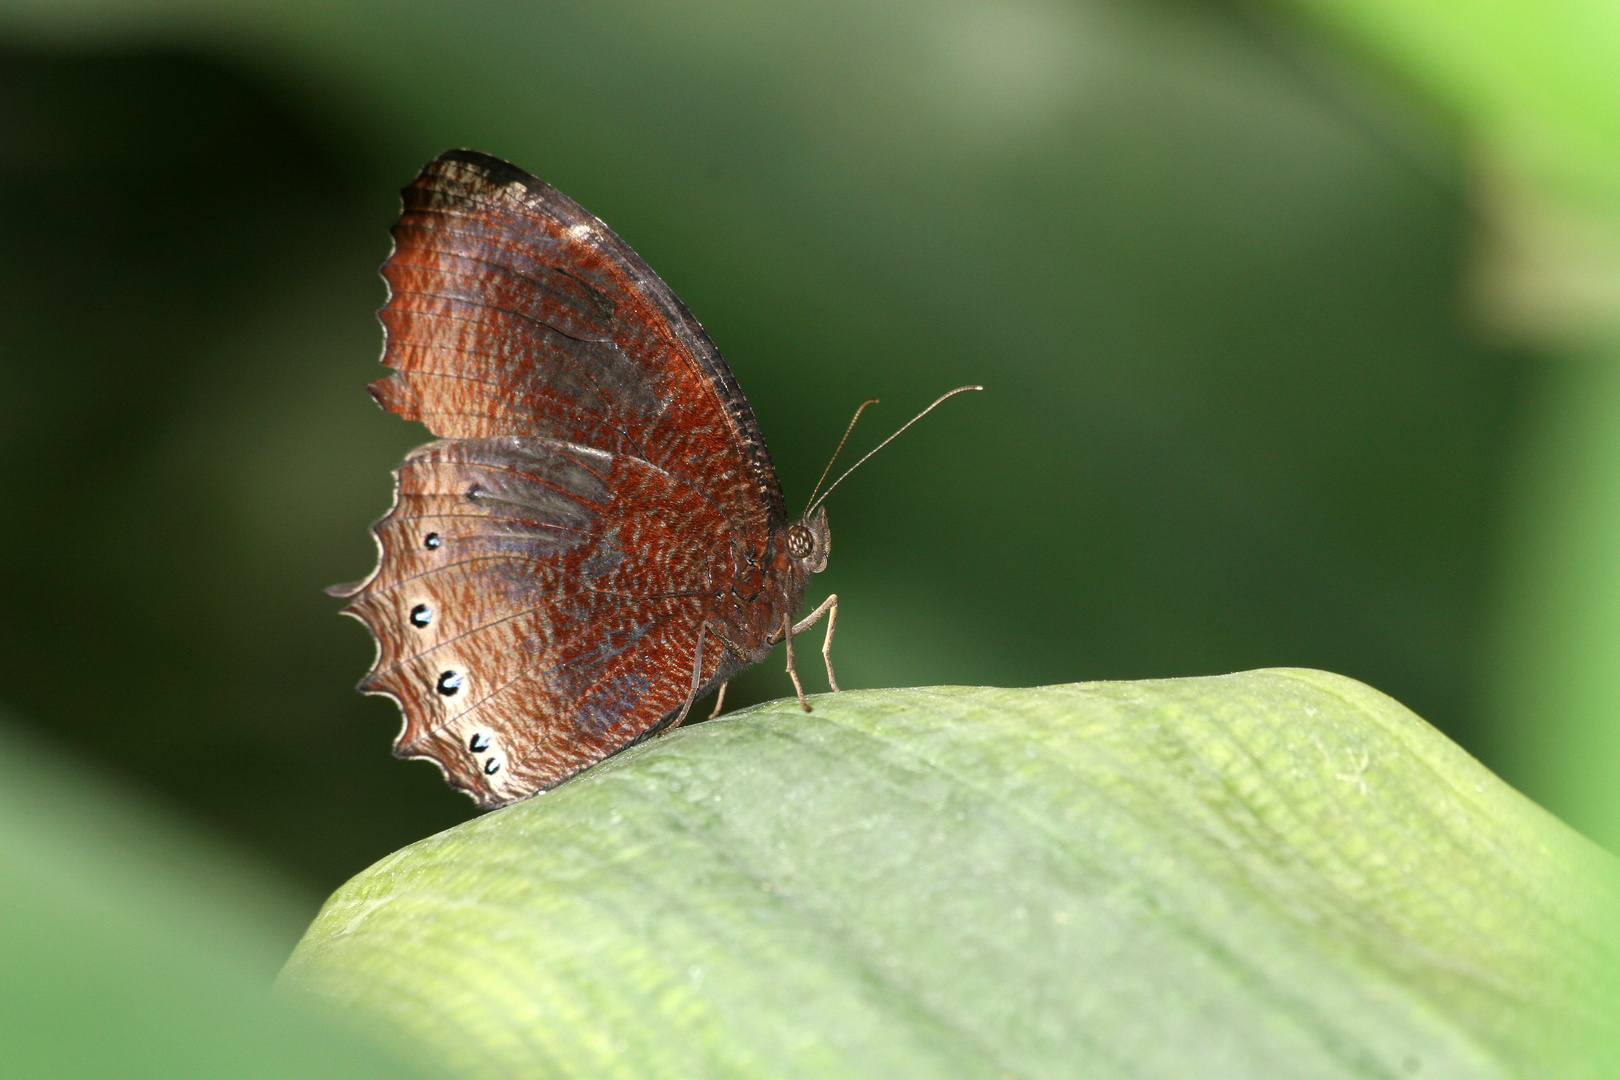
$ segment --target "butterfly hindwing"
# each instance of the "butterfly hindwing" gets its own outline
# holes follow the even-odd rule
[[[379,643],[378,659],[361,689],[395,697],[407,717],[395,749],[402,755],[437,759],[457,784],[487,806],[510,800],[514,776],[538,781],[522,795],[557,782],[655,725],[683,702],[690,685],[697,627],[714,596],[724,588],[712,562],[677,541],[713,513],[703,494],[636,459],[533,438],[504,437],[436,442],[412,452],[398,471],[395,507],[375,528],[381,554],[378,572],[358,590],[348,610],[370,626]],[[478,730],[501,747],[499,768],[466,775],[468,750]],[[647,664],[634,696],[616,666],[631,652]],[[705,676],[719,664],[718,648],[707,650]]]

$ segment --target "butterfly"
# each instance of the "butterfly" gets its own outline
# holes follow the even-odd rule
[[[796,622],[811,575],[825,568],[831,546],[826,511],[818,502],[791,522],[759,426],[737,381],[696,319],[624,241],[568,197],[507,161],[459,148],[429,162],[402,192],[403,210],[382,275],[389,286],[382,362],[395,372],[368,387],[383,408],[424,425],[439,439],[410,452],[397,470],[394,505],[373,528],[380,561],[368,579],[330,589],[376,637],[378,657],[358,688],[395,699],[405,716],[394,754],[431,760],[483,809],[502,806],[549,788],[629,745],[682,723],[693,703],[786,641],[789,671],[801,705],[810,709],[794,667],[792,639],[826,616],[823,654],[831,689],[838,690],[830,653],[837,612],[836,594]]]

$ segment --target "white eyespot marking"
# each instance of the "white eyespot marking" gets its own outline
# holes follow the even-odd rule
[[[483,770],[486,775],[492,775],[499,771],[501,764],[498,758],[492,757],[485,762]]]
[[[439,675],[436,685],[437,692],[443,696],[450,697],[456,695],[463,685],[464,677],[462,673],[454,670],[446,670]]]
[[[442,544],[442,540],[439,534],[435,532],[430,532],[425,535],[423,542],[425,547],[430,550],[439,548]]]
[[[418,603],[411,610],[409,614],[409,621],[416,628],[426,628],[433,620],[433,609],[425,603]]]
[[[480,732],[475,732],[468,741],[468,748],[470,752],[475,754],[480,753],[488,749],[491,744],[491,739],[486,733]]]

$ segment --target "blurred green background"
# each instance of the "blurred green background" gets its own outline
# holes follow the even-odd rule
[[[399,188],[446,146],[471,146],[509,159],[557,185],[624,235],[705,323],[750,397],[796,510],[858,401],[881,397],[853,442],[864,448],[947,387],[981,381],[987,392],[953,401],[846,483],[829,505],[836,549],[814,595],[840,593],[838,668],[845,687],[1169,677],[1298,664],[1351,675],[1401,699],[1523,790],[1614,850],[1620,819],[1609,785],[1620,756],[1620,384],[1614,365],[1616,210],[1620,38],[1609,5],[1572,3],[1534,33],[1448,5],[1122,0],[866,3],[459,3],[11,0],[0,5],[0,326],[0,497],[8,552],[0,567],[0,700],[64,768],[86,760],[181,807],[314,901],[384,853],[473,814],[428,765],[391,759],[396,707],[353,693],[374,647],[320,589],[371,569],[368,524],[388,508],[391,468],[426,432],[378,410],[362,387],[378,374],[380,279]],[[775,658],[733,687],[737,705],[790,692]]]

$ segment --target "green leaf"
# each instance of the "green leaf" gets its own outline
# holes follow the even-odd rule
[[[1620,1001],[1611,973],[1620,959],[1620,868],[1611,857],[1514,792],[1401,705],[1352,680],[1309,670],[1274,670],[1211,678],[1014,690],[946,688],[848,693],[818,698],[810,716],[782,701],[649,741],[547,794],[426,839],[378,863],[332,896],[282,974],[283,984],[341,1004],[468,1077],[1001,1077],[1462,1077],[1603,1075]]]

